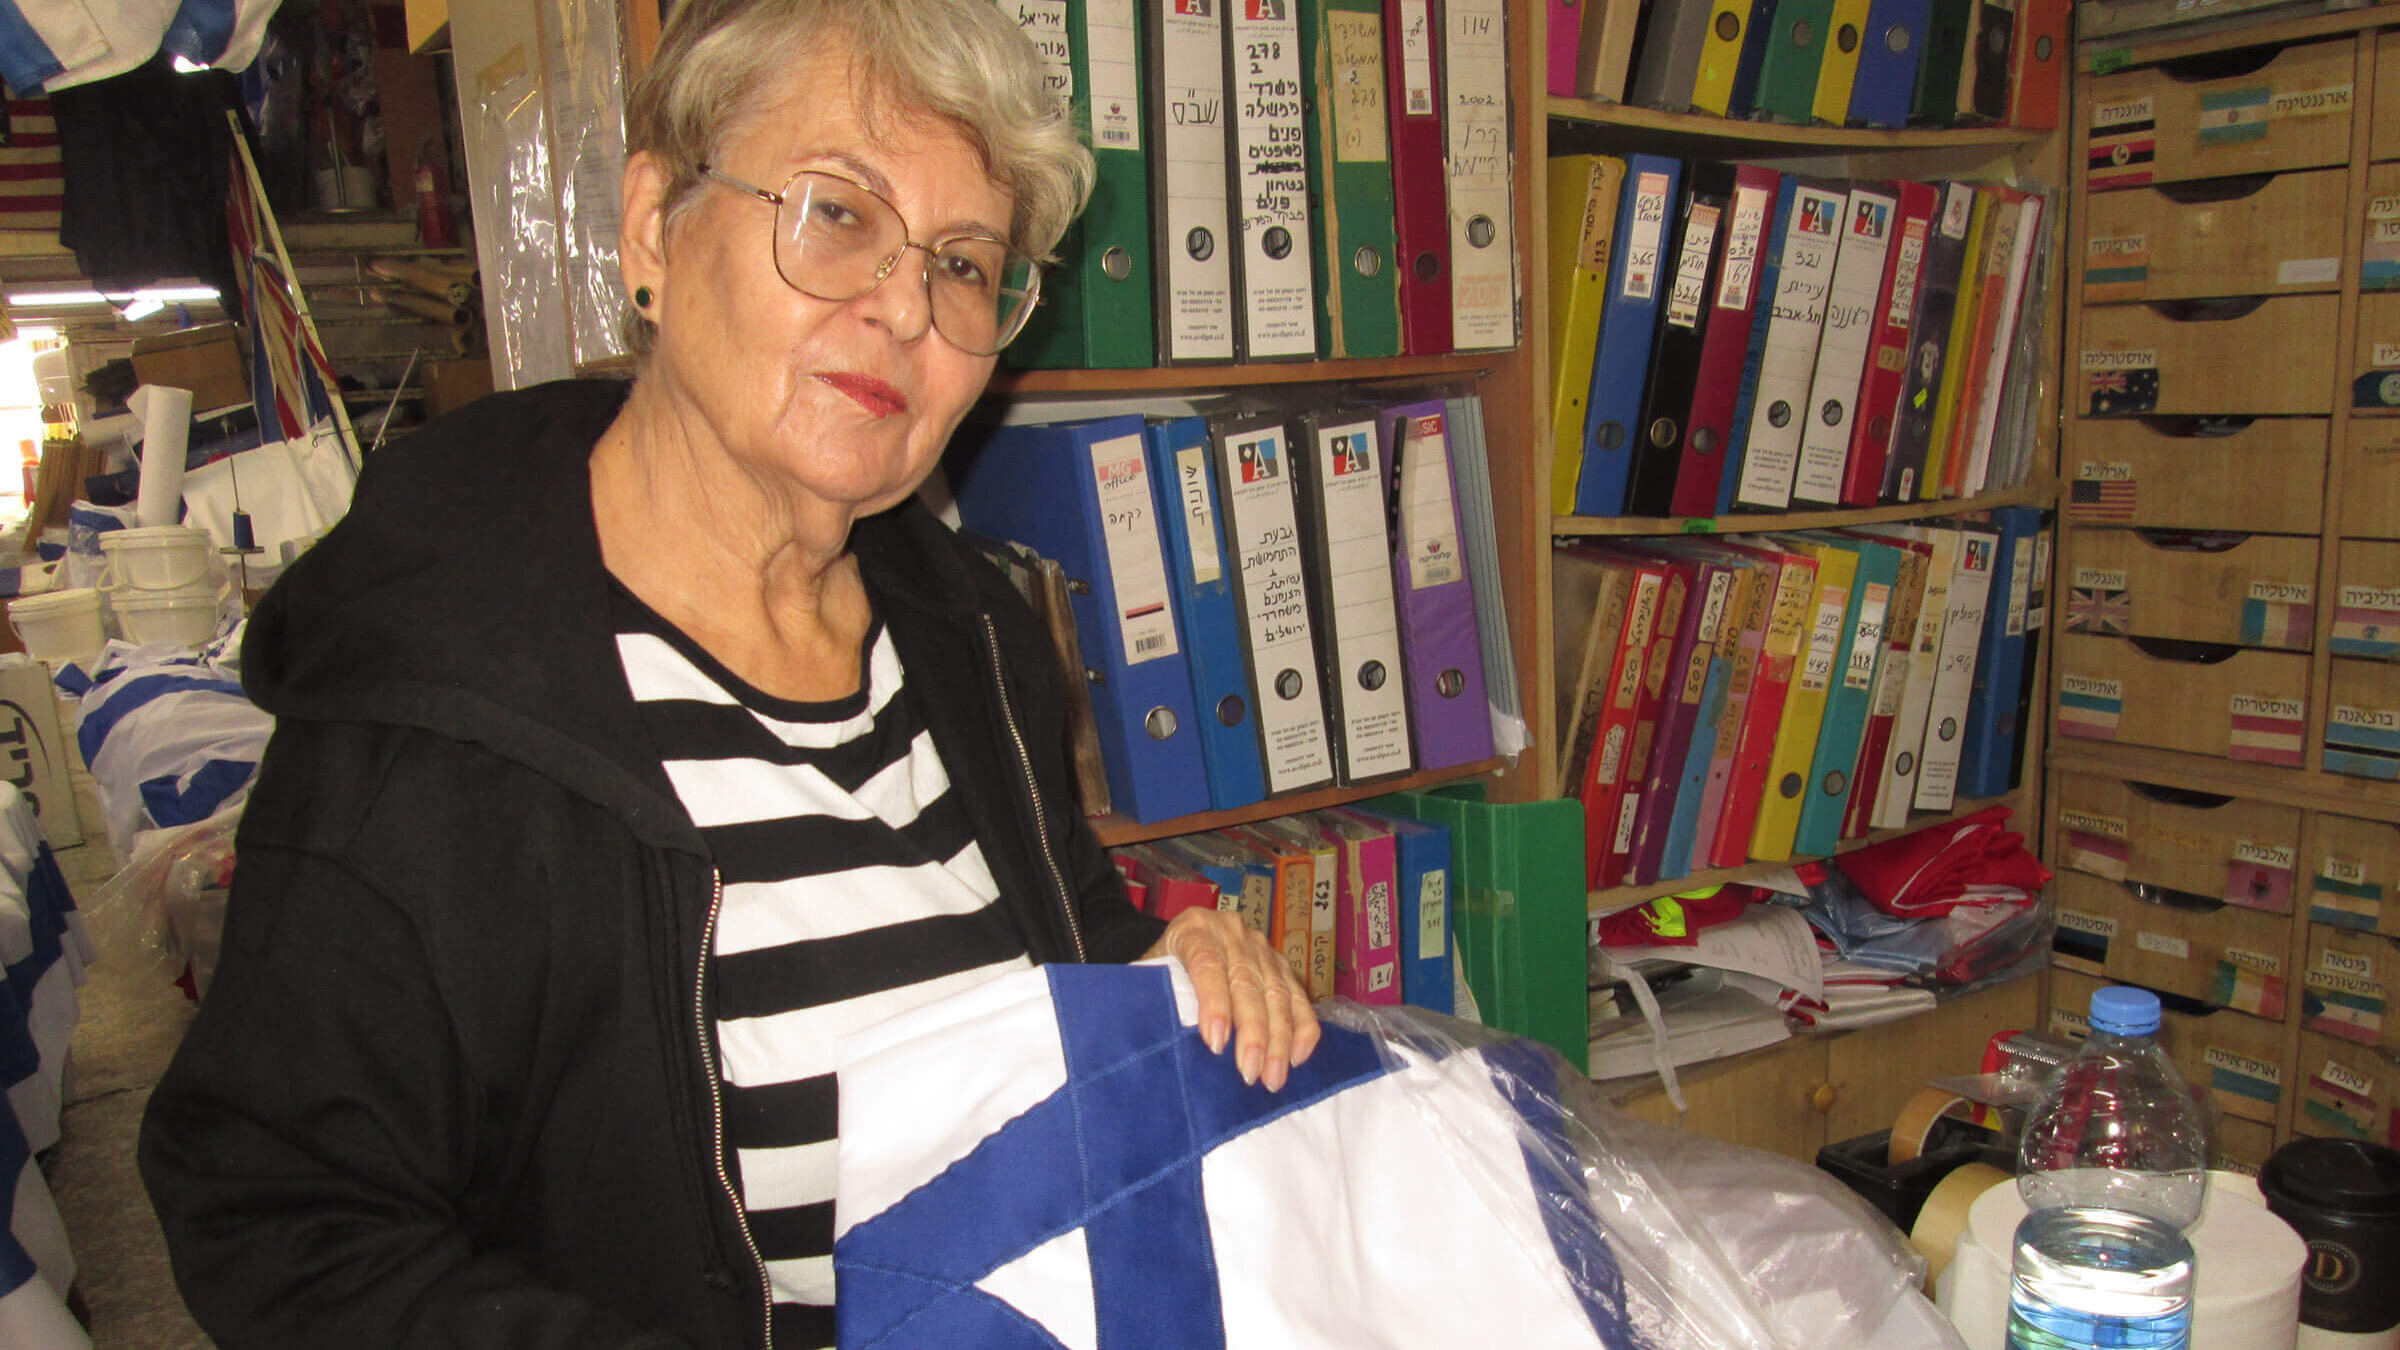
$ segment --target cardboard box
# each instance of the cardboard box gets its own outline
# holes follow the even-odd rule
[[[2343,534],[2355,537],[2400,539],[2400,419],[2352,419],[2347,428],[2347,451],[2338,500],[2338,514]]]
[[[2073,422],[2064,466],[2071,485],[2064,511],[2069,524],[2110,524],[2144,528],[2241,529],[2290,534],[2317,534],[2322,526],[2324,484],[2330,433],[2324,418],[2256,419],[2226,435],[2194,423],[2168,424],[2132,419],[2089,419]],[[2400,424],[2395,424],[2391,459],[2391,509],[2385,527],[2400,526]]]
[[[2333,376],[2340,298],[2332,293],[2229,300],[2170,302],[2154,305],[2096,306],[2084,311],[2077,384],[2070,388],[2071,405],[2093,417],[2132,415],[2305,415],[2325,412],[2325,389]]]
[[[2065,630],[2305,651],[2313,650],[2319,541],[2313,537],[2259,534],[2154,534],[2122,529],[2074,528],[2069,538]]]
[[[2150,186],[2090,195],[2086,223],[2083,297],[2087,304],[2339,289],[2348,174],[2340,168],[2294,172],[2211,186],[2211,195],[2194,201],[2187,192]]]
[[[2075,871],[2060,872],[2053,886],[2059,916],[2052,963],[2058,968],[2125,982],[2274,1021],[2282,1019],[2287,992],[2284,969],[2290,919],[2231,906],[2196,911],[2147,901],[2123,884]]]
[[[2271,1126],[2283,1092],[2282,1033],[2280,1024],[2228,1009],[2196,1013],[2163,1008],[2159,1043],[2188,1084],[2207,1091],[2221,1112],[2234,1120]],[[2050,1034],[2080,1041],[2089,1033],[2083,1010],[2089,1007],[2091,993],[2111,982],[2062,970],[2052,975]]]
[[[2220,660],[2178,660],[2150,640],[2059,633],[2055,673],[2062,708],[2055,729],[2062,738],[2131,744],[2294,768],[2304,765],[2310,657],[2303,654],[2237,648]]]
[[[486,356],[428,361],[423,379],[427,395],[427,419],[444,415],[476,399],[492,393],[494,389],[492,365]]]
[[[2096,775],[2060,774],[2051,812],[2059,830],[2061,866],[2120,882],[2136,882],[2268,913],[2292,913],[2297,880],[2301,813],[2297,808],[2212,794],[2157,787]]]
[[[2130,69],[2092,79],[2083,88],[2090,111],[2089,184],[2094,191],[2184,180],[2318,167],[2348,163],[2354,92],[2353,43],[2346,39],[2286,46],[2257,68],[2213,79],[2181,80],[2158,66]]]
[[[2332,661],[2323,749],[2323,768],[2331,774],[2400,782],[2400,666],[2389,661],[2336,657]],[[2344,617],[2335,627],[2337,642],[2345,631],[2375,634],[2373,645],[2391,649],[2394,635],[2388,626],[2380,628]],[[2386,605],[2400,599],[2391,590],[2374,591]],[[2359,589],[2344,586],[2345,596],[2357,596]]]
[[[60,721],[56,689],[45,666],[21,655],[0,656],[0,778],[14,785],[31,800],[46,841],[55,849],[80,845],[84,839],[72,789],[71,772],[80,766],[80,754]]]
[[[2307,916],[2313,924],[2400,936],[2400,905],[2385,906],[2386,897],[2400,898],[2400,826],[2321,813],[2315,816],[2315,843],[2305,873]]]
[[[253,401],[245,363],[246,340],[238,325],[228,322],[201,326],[172,333],[140,338],[135,343],[131,360],[140,383],[184,388],[192,392],[195,413]]]
[[[2393,1133],[2392,1103],[2400,1097],[2400,1069],[2376,1050],[2304,1029],[2301,1036],[2299,1062],[2292,1068],[2300,1103],[2294,1117],[2294,1133],[2305,1136],[2348,1138],[2390,1145],[2400,1143]]]

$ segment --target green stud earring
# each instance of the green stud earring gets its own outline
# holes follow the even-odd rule
[[[646,311],[651,305],[653,297],[651,289],[646,286],[640,286],[635,289],[633,298],[637,309]]]

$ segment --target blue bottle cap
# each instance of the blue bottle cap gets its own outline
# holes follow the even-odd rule
[[[2145,989],[2123,986],[2110,986],[2093,991],[2088,1021],[2093,1030],[2118,1035],[2136,1035],[2154,1033],[2161,1025],[2161,1006],[2157,995]]]

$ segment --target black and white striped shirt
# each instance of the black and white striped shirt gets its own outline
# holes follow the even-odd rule
[[[1029,964],[1021,939],[994,902],[998,890],[931,739],[909,708],[897,653],[878,621],[864,640],[862,689],[839,701],[807,703],[772,698],[740,680],[684,635],[622,589],[618,590],[618,647],[633,696],[674,788],[715,859],[724,889],[714,935],[710,991],[724,1095],[727,1152],[775,1298],[774,1337],[779,1350],[833,1345],[834,1045],[840,1035]]]

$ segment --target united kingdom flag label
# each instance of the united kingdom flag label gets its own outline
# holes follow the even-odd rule
[[[2131,604],[2127,572],[2123,569],[2077,568],[2071,581],[2066,608],[2065,625],[2067,631],[2108,635],[2124,635],[2130,631]]]

